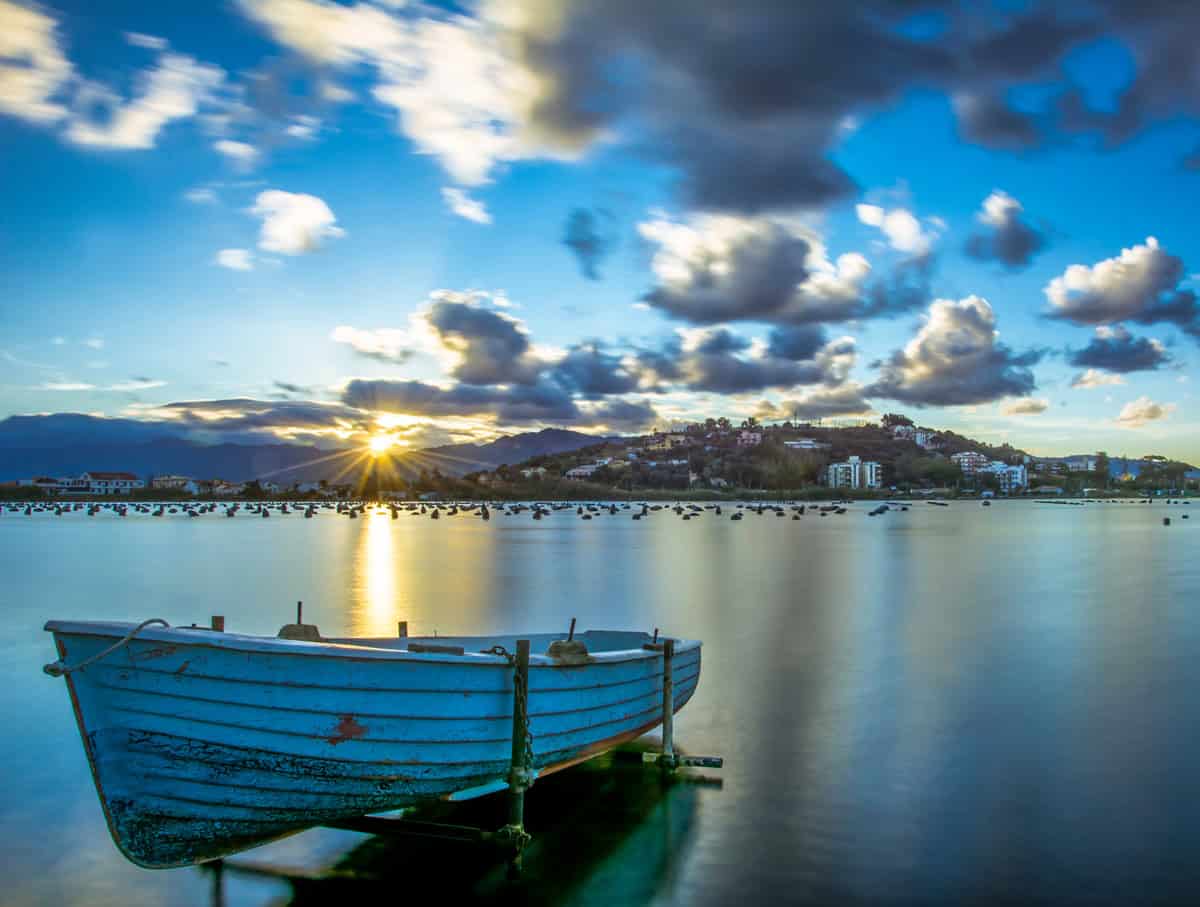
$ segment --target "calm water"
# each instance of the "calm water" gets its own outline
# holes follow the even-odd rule
[[[123,861],[108,839],[62,682],[39,671],[54,655],[41,623],[52,617],[202,622],[220,612],[233,632],[274,633],[303,598],[306,616],[328,634],[391,634],[402,618],[416,635],[563,629],[574,615],[582,628],[652,628],[705,641],[701,688],[676,723],[682,748],[726,757],[723,789],[690,786],[620,804],[610,790],[593,817],[543,835],[529,881],[551,900],[568,902],[720,904],[752,895],[786,901],[928,902],[1007,897],[1084,903],[1200,899],[1200,563],[1200,506],[998,504],[930,505],[869,519],[862,504],[841,518],[705,517],[687,522],[664,510],[641,522],[606,515],[585,523],[566,511],[538,523],[525,516],[431,521],[414,517],[223,518],[0,515],[0,598],[7,634],[0,648],[0,848],[5,904],[206,904],[209,881],[199,870],[143,871]],[[367,840],[355,834],[314,830],[255,852],[249,858],[313,867],[328,865]],[[288,888],[275,883],[229,880],[229,904],[286,903]],[[561,806],[530,794],[530,827]],[[603,774],[575,787],[603,791]]]

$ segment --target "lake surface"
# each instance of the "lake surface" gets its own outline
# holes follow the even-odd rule
[[[967,502],[867,517],[871,504],[854,504],[845,516],[786,518],[748,514],[740,523],[709,514],[686,522],[667,510],[635,522],[627,511],[583,521],[566,510],[536,523],[529,515],[430,519],[410,516],[225,518],[220,511],[197,519],[0,513],[0,603],[7,632],[0,651],[0,854],[4,904],[209,904],[209,878],[201,870],[145,871],[123,861],[107,836],[63,683],[40,672],[55,657],[42,625],[47,618],[164,619],[186,625],[223,613],[230,631],[271,634],[293,618],[297,599],[326,635],[389,635],[406,619],[412,635],[506,633],[563,628],[637,628],[705,641],[699,692],[676,720],[676,743],[690,753],[724,755],[723,788],[687,785],[620,805],[620,822],[595,813],[609,844],[599,849],[586,822],[550,832],[527,885],[551,902],[724,904],[741,899],[923,903],[1003,898],[1078,903],[1200,901],[1200,504],[1054,506],[1002,501],[987,509]],[[316,869],[365,844],[362,835],[317,829],[245,856]],[[288,888],[275,882],[229,878],[228,904],[287,903]],[[557,807],[534,786],[527,811],[532,831]],[[603,789],[603,772],[566,782]]]

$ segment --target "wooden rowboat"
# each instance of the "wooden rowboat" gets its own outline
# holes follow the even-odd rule
[[[302,829],[409,806],[428,799],[469,799],[508,788],[514,748],[514,659],[518,636],[446,638],[321,639],[312,625],[288,625],[302,639],[248,636],[194,627],[154,627],[127,623],[50,621],[44,629],[53,632],[60,660],[45,670],[65,678],[107,824],[118,848],[131,861],[148,869],[182,866],[228,855]],[[564,646],[559,634],[520,635],[529,641],[527,766],[536,777],[579,763],[652,730],[663,721],[664,651],[647,633],[589,630]],[[674,712],[688,702],[699,681],[701,643],[676,639],[670,667]]]

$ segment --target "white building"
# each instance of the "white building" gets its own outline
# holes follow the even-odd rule
[[[882,467],[877,461],[863,461],[857,456],[850,456],[847,461],[830,464],[827,471],[828,483],[829,487],[838,488],[863,488],[870,489],[882,487]]]
[[[199,484],[192,478],[180,475],[163,475],[151,478],[150,487],[157,490],[181,491],[194,495],[200,491]]]
[[[815,450],[828,449],[831,445],[825,442],[820,442],[811,438],[802,438],[800,439],[784,441],[784,446],[790,449],[797,450]]]
[[[762,443],[763,435],[761,431],[744,430],[740,430],[737,437],[737,446],[744,447],[756,446]]]
[[[546,473],[546,469],[543,465],[537,467],[525,468],[520,471],[521,477],[528,480],[531,479],[542,479]]]
[[[565,478],[579,480],[591,477],[597,470],[601,468],[601,464],[592,463],[574,467],[568,470],[564,474]]]
[[[90,483],[90,493],[100,495],[128,495],[131,491],[145,488],[145,482],[132,473],[124,472],[106,472],[94,471],[83,473],[80,478],[86,480]]]
[[[997,480],[1003,493],[1008,494],[1022,490],[1027,486],[1027,472],[1025,464],[1010,465],[1000,461],[993,461],[983,468],[976,471],[980,474],[993,475]]]
[[[987,467],[990,461],[985,455],[974,451],[960,452],[962,453],[953,454],[950,458],[952,462],[959,466],[963,474],[966,476],[972,475],[981,469]]]

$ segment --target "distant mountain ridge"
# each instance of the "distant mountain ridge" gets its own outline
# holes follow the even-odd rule
[[[232,443],[208,444],[181,437],[181,429],[170,425],[65,413],[42,416],[14,416],[0,421],[0,481],[44,475],[56,476],[77,475],[88,470],[129,471],[140,476],[174,474],[241,481],[266,478],[281,484],[322,480],[356,482],[371,463],[359,448],[324,449],[311,445],[276,443]],[[502,437],[484,444],[455,444],[415,451],[394,460],[395,470],[402,476],[413,476],[421,469],[438,469],[445,475],[458,476],[541,455],[566,452],[600,442],[604,438],[564,429],[546,429]]]
[[[493,441],[480,444],[464,443],[425,449],[421,453],[426,457],[443,459],[446,464],[437,466],[443,473],[457,475],[484,470],[491,470],[506,464],[513,465],[537,456],[563,453],[600,443],[606,438],[566,429],[548,428],[539,431],[501,437]]]

